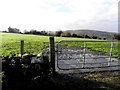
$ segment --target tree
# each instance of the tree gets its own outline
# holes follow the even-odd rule
[[[56,31],[55,36],[56,36],[60,37],[63,32],[61,31]]]
[[[70,37],[72,35],[68,32],[63,32],[61,35],[61,37]]]
[[[72,37],[78,37],[77,34],[72,34]]]
[[[39,35],[39,32],[35,30],[31,30],[30,33],[30,34]]]
[[[85,34],[84,38],[92,38],[90,36],[86,35]]]
[[[42,31],[41,30],[40,35],[47,35],[47,32],[46,31]]]
[[[93,39],[97,39],[99,37],[95,36],[92,36]]]
[[[84,38],[84,35],[79,33],[78,35],[77,33],[77,37],[80,38]]]
[[[103,40],[106,40],[106,38],[103,38]]]
[[[114,34],[113,39],[115,39],[120,40],[120,34]]]
[[[41,31],[33,30],[28,31],[26,29],[24,32],[25,34],[29,34],[40,35],[47,35],[49,34],[45,31]]]

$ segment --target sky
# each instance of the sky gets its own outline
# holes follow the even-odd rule
[[[60,30],[72,30],[87,29],[103,31],[114,32],[118,32],[118,4],[119,0],[0,0],[0,31],[4,31],[8,29],[9,26],[20,29],[21,31],[28,30],[28,31],[32,29],[39,30],[53,31]]]

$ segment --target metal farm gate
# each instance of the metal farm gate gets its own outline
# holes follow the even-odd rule
[[[116,67],[120,66],[120,62],[119,58],[120,58],[119,54],[120,52],[118,48],[119,48],[118,41],[104,41],[106,40],[102,41],[100,40],[94,41],[84,40],[86,41],[78,40],[61,40],[63,41],[59,41],[56,46],[56,54],[55,52],[56,60],[56,68],[60,70],[64,70],[81,69],[85,69],[83,70],[88,69],[101,68],[112,67]]]

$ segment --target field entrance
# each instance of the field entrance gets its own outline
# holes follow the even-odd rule
[[[63,41],[59,41],[56,46],[56,66],[57,70],[67,70],[80,69],[81,71],[96,70],[118,70],[120,65],[120,61],[119,59],[120,57],[118,53],[120,53],[118,45],[118,41],[83,41],[79,40],[75,41],[69,40],[61,40]]]

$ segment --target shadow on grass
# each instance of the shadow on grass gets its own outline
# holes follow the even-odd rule
[[[34,80],[29,81],[25,83],[24,83],[22,79],[19,78],[15,79],[15,78],[12,80],[7,84],[3,84],[3,89],[1,90],[34,90],[47,89],[51,89],[64,90],[62,89],[71,90],[89,90],[87,89],[96,90],[120,90],[119,87],[120,89],[120,87],[112,84],[102,83],[104,82],[99,82],[91,80],[88,80],[81,77],[74,77],[70,75],[64,74],[58,74],[58,73],[54,76],[56,77],[50,78],[43,78],[45,79],[38,78]]]

